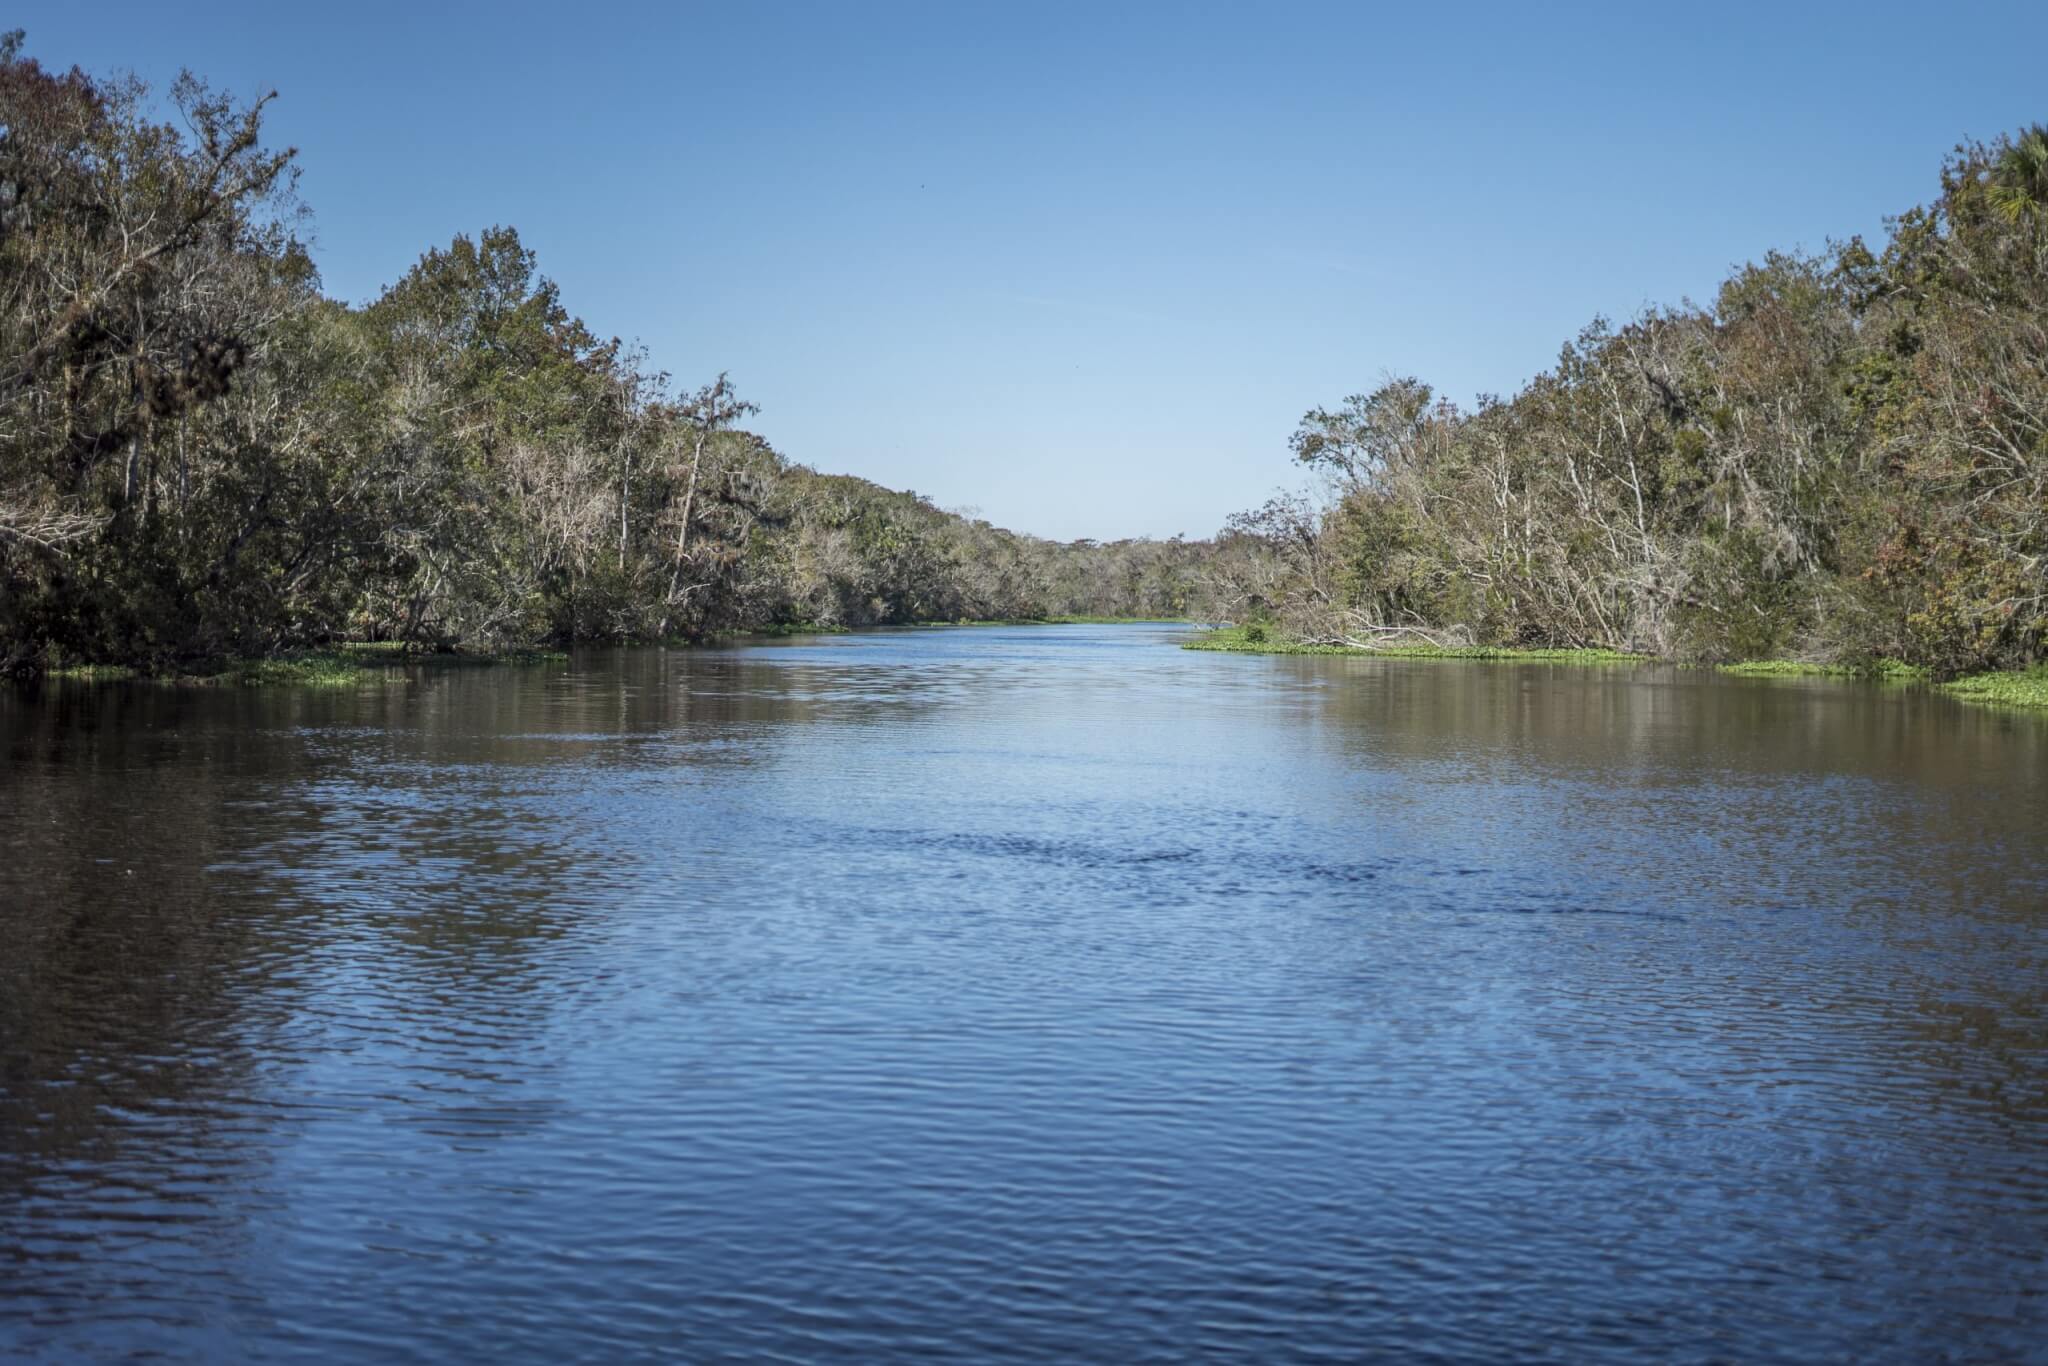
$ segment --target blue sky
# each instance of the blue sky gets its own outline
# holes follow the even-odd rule
[[[2048,117],[2048,5],[1775,5],[953,4],[212,5],[81,1],[14,8],[32,56],[167,83],[182,65],[243,94],[277,87],[272,139],[297,146],[328,291],[360,302],[400,276],[426,247],[495,223],[514,224],[593,330],[637,339],[685,386],[727,370],[763,411],[754,425],[795,460],[915,490],[1020,530],[1063,538],[1207,533],[1295,476],[1284,442],[1301,413],[1394,374],[1417,374],[1460,401],[1522,385],[1592,316],[1710,294],[1729,266],[1766,251],[1881,231],[1883,217],[1928,198],[1947,148]]]

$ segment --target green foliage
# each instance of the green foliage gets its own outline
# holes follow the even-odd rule
[[[1745,526],[1718,528],[1708,524],[1688,548],[1684,560],[1688,592],[1673,608],[1674,628],[1689,653],[1712,659],[1768,659],[1793,646],[1810,624],[1810,600],[1800,579],[1773,553],[1779,549],[1756,528]]]
[[[301,661],[350,639],[474,655],[570,641],[699,640],[733,632],[929,622],[1208,616],[1246,624],[1232,648],[1282,649],[1301,641],[1378,642],[1465,658],[1587,651],[1700,659],[1900,660],[1943,677],[2027,668],[2048,651],[2048,133],[2039,124],[1949,157],[1935,199],[1894,219],[1880,250],[1853,239],[1819,256],[1773,253],[1732,273],[1709,306],[1654,310],[1620,325],[1596,318],[1520,393],[1460,410],[1411,377],[1306,413],[1291,448],[1326,484],[1326,497],[1283,496],[1233,519],[1213,542],[1058,543],[1016,535],[909,494],[794,464],[740,424],[754,411],[726,377],[685,392],[634,350],[585,326],[510,226],[453,238],[364,308],[325,299],[301,239],[293,154],[263,144],[264,99],[240,105],[186,76],[170,92],[178,117],[157,119],[142,85],[43,69],[15,34],[0,41],[0,674],[102,664],[173,676],[225,659]]]
[[[132,680],[138,676],[136,670],[129,666],[81,664],[55,668],[48,671],[48,677],[69,681],[90,682],[119,682]]]
[[[2010,223],[2017,225],[2028,216],[2048,208],[2048,127],[2035,123],[2015,136],[2001,148],[1986,177],[1989,200]]]
[[[1953,681],[1943,686],[1952,694],[1970,701],[2013,707],[2048,708],[2048,663],[2022,671],[2006,671],[1977,674]]]
[[[43,70],[13,34],[0,43],[0,675],[84,663],[252,680],[344,681],[361,659],[334,642],[357,638],[427,652],[497,653],[546,641],[700,639],[741,630],[1063,615],[1178,617],[1191,608],[1206,547],[1177,540],[1054,545],[939,510],[922,497],[796,466],[738,424],[754,411],[726,377],[685,394],[618,340],[602,340],[573,315],[514,229],[500,225],[427,251],[398,282],[362,309],[323,298],[298,232],[291,152],[264,148],[261,102],[239,106],[186,77],[172,91],[180,119],[155,123],[142,85]]]
[[[1597,318],[1521,393],[1458,412],[1411,379],[1306,415],[1292,443],[1297,458],[1335,476],[1334,497],[1322,507],[1283,498],[1235,520],[1217,546],[1218,614],[1237,620],[1273,613],[1294,640],[1446,639],[1496,647],[1605,648],[1706,661],[1800,657],[1862,670],[1864,660],[1896,659],[1943,676],[2027,665],[2048,651],[2048,212],[2048,131],[2037,125],[1992,146],[1965,145],[1942,168],[1940,197],[1897,218],[1880,253],[1853,239],[1820,256],[1773,253],[1732,273],[1709,308],[1656,309],[1620,327]]]
[[[1923,679],[1928,675],[1925,669],[1895,660],[1874,660],[1849,663],[1822,663],[1785,659],[1763,659],[1718,665],[1720,671],[1736,676],[1759,677],[1855,677],[1901,682]]]
[[[1223,627],[1199,633],[1183,643],[1185,649],[1216,652],[1294,655],[1326,655],[1360,657],[1599,665],[1646,663],[1645,657],[1616,651],[1595,649],[1490,647],[1486,646],[1443,646],[1424,644],[1393,644],[1373,646],[1309,643],[1272,636],[1257,627]]]
[[[518,650],[487,654],[413,650],[400,642],[347,642],[328,649],[292,651],[264,658],[233,657],[191,661],[177,669],[151,674],[126,665],[73,664],[46,670],[46,677],[67,681],[107,682],[143,679],[162,684],[254,687],[277,686],[346,686],[401,678],[406,670],[512,664],[528,665],[565,662],[569,656],[559,651]]]

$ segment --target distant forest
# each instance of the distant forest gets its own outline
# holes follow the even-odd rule
[[[403,278],[360,308],[325,297],[302,239],[293,152],[263,145],[262,113],[185,76],[168,92],[178,118],[161,119],[142,84],[43,68],[16,33],[0,40],[0,673],[32,674],[65,663],[123,663],[154,671],[358,639],[477,651],[552,642],[700,639],[743,630],[1073,615],[1211,617],[1314,642],[1600,646],[1684,659],[1902,660],[1948,674],[2031,663],[2048,638],[2048,129],[1958,148],[1941,170],[1938,198],[1893,220],[1880,249],[1853,238],[1816,255],[1771,255],[1734,273],[1712,301],[1589,326],[1521,393],[1460,409],[1408,377],[1308,414],[1292,440],[1296,458],[1328,476],[1320,494],[1281,495],[1206,541],[1048,542],[940,510],[924,498],[794,463],[744,427],[754,410],[724,377],[688,390],[572,315],[510,227],[429,249]]]
[[[360,309],[325,297],[301,240],[293,152],[262,144],[263,103],[237,104],[188,75],[169,92],[178,119],[158,122],[142,84],[49,70],[24,54],[18,31],[0,42],[0,674],[67,663],[120,663],[158,670],[355,639],[484,650],[546,642],[694,639],[746,629],[1077,615],[1180,616],[1190,610],[1202,548],[1175,540],[1056,544],[939,510],[923,497],[796,465],[742,425],[754,410],[725,379],[683,392],[617,339],[601,339],[569,312],[513,229],[497,227],[426,252],[402,279]]]

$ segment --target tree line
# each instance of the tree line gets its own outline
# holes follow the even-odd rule
[[[42,67],[15,33],[0,39],[0,674],[86,661],[165,669],[356,639],[478,651],[545,642],[699,639],[736,630],[1061,616],[1189,616],[1264,623],[1305,642],[1598,646],[1692,659],[1902,660],[1948,674],[2031,663],[2048,643],[2048,130],[2038,126],[1949,156],[1932,202],[1893,218],[1879,247],[1854,238],[1816,254],[1773,253],[1732,273],[1711,303],[1652,310],[1619,327],[1597,318],[1518,394],[1459,407],[1408,377],[1305,415],[1291,448],[1325,483],[1234,517],[1212,541],[1048,542],[937,508],[926,498],[796,464],[744,426],[755,410],[724,376],[689,390],[573,315],[513,229],[499,226],[427,251],[399,281],[360,307],[326,297],[304,244],[294,151],[264,145],[264,100],[237,103],[187,74],[169,92],[176,119],[158,118],[143,84]]]
[[[1937,197],[1891,220],[1880,248],[1852,238],[1817,254],[1772,254],[1731,274],[1712,303],[1653,310],[1620,327],[1596,318],[1520,393],[1458,408],[1416,378],[1398,378],[1305,417],[1291,440],[1297,460],[1328,475],[1328,497],[1282,496],[1231,520],[1208,568],[1218,613],[1243,621],[1270,621],[1299,640],[1371,646],[1397,642],[1607,648],[1708,661],[1790,656],[1846,664],[1892,658],[1947,674],[2031,664],[2048,641],[2048,130],[2038,125],[1992,143],[1959,146],[1942,167]]]
[[[86,661],[165,669],[354,639],[482,650],[544,642],[700,638],[743,629],[1081,615],[1181,616],[1200,592],[1203,545],[1178,540],[1052,543],[938,509],[926,498],[795,464],[743,425],[755,410],[725,377],[682,391],[638,350],[596,335],[570,311],[513,229],[499,226],[427,251],[401,280],[360,308],[324,296],[304,242],[294,151],[263,144],[264,100],[237,103],[187,74],[169,92],[176,119],[156,118],[144,84],[45,69],[12,33],[0,41],[0,674]]]

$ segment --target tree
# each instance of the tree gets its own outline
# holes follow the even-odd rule
[[[7,610],[5,657],[18,661],[46,645],[83,652],[181,651],[201,647],[219,624],[202,620],[200,588],[238,570],[241,560],[211,539],[220,519],[242,521],[245,540],[278,496],[262,479],[236,480],[192,449],[210,435],[208,416],[279,328],[311,298],[312,267],[293,236],[292,151],[263,148],[260,123],[270,95],[242,106],[184,74],[170,91],[184,126],[152,122],[140,82],[98,82],[76,70],[57,76],[24,56],[18,31],[0,40],[0,481],[0,577]],[[226,553],[227,566],[202,558],[209,547]],[[203,507],[217,523],[194,524]]]
[[[1987,176],[1991,201],[2009,222],[2018,223],[2022,218],[2048,207],[2048,126],[2033,124],[2005,142],[1992,165]]]
[[[714,437],[742,417],[758,412],[757,405],[738,399],[728,376],[722,372],[712,384],[703,386],[679,402],[675,409],[689,453],[686,480],[675,529],[675,548],[662,617],[656,635],[666,635],[689,591],[683,584],[684,570],[690,559],[689,543],[705,452]]]

